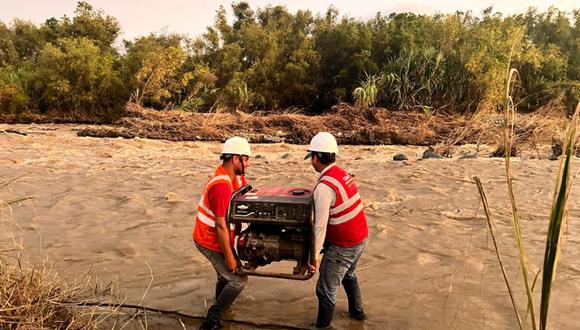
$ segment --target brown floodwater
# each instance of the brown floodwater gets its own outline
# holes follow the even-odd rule
[[[33,265],[49,259],[59,272],[78,277],[90,271],[102,282],[117,281],[128,303],[141,303],[151,307],[180,311],[193,315],[203,315],[213,298],[215,274],[211,266],[193,246],[191,236],[196,203],[207,178],[218,164],[220,143],[81,138],[76,136],[75,125],[0,125],[0,130],[9,128],[27,132],[28,136],[0,133],[0,181],[21,177],[0,193],[0,199],[29,196],[33,199],[13,206],[11,215],[16,223],[4,220],[0,225],[0,242],[20,241]],[[333,326],[338,329],[516,329],[517,325],[488,231],[478,193],[472,178],[475,174],[482,179],[494,217],[500,246],[509,277],[513,284],[521,314],[525,316],[525,301],[507,198],[503,160],[484,157],[469,159],[418,160],[424,148],[396,146],[340,146],[339,164],[354,173],[366,208],[370,237],[358,269],[368,321],[349,321],[344,291],[339,293]],[[225,318],[259,323],[308,327],[316,316],[315,278],[305,282],[251,277],[247,287]],[[514,185],[532,277],[541,269],[555,177],[560,163],[525,155],[513,160]],[[572,190],[566,237],[553,293],[549,323],[551,329],[580,329],[577,317],[580,312],[580,189],[577,184]],[[282,144],[252,145],[254,155],[248,173],[248,180],[254,187],[280,185],[313,187],[317,176],[308,161],[303,161],[306,146]],[[160,328],[182,328],[179,322],[161,318],[156,321]],[[411,161],[395,163],[391,157],[398,152],[405,152]],[[539,310],[540,276],[535,295],[535,307]],[[195,329],[200,323],[184,320],[187,329]],[[227,329],[248,329],[242,325],[227,323]],[[473,150],[473,146],[462,146],[457,153]]]

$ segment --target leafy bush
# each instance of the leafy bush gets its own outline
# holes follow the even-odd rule
[[[81,117],[101,117],[105,120],[111,120],[121,113],[128,98],[128,94],[122,83],[118,73],[114,68],[114,56],[110,53],[102,52],[91,40],[84,38],[72,39],[66,38],[57,40],[57,45],[47,44],[39,53],[38,60],[33,63],[32,96],[42,112],[48,112],[53,111]]]
[[[28,96],[23,89],[19,86],[15,84],[2,84],[0,87],[0,112],[4,113],[13,114],[18,114],[26,112],[29,108],[29,100]]]
[[[331,6],[325,14],[315,15],[308,11],[289,12],[283,5],[253,8],[246,2],[232,3],[232,22],[225,8],[219,7],[213,24],[201,36],[194,38],[173,34],[152,34],[124,42],[124,50],[114,47],[120,31],[119,21],[81,0],[73,17],[50,18],[40,25],[17,19],[7,24],[0,22],[0,69],[14,72],[27,71],[27,83],[3,87],[4,104],[28,104],[8,106],[13,108],[81,114],[106,118],[114,117],[130,98],[143,105],[161,110],[179,108],[189,111],[207,111],[217,103],[246,111],[261,110],[267,112],[282,108],[297,107],[320,113],[343,101],[354,100],[360,105],[373,105],[410,111],[471,113],[479,109],[498,111],[501,107],[504,69],[512,52],[512,66],[520,72],[520,78],[514,97],[521,111],[532,111],[545,105],[564,106],[571,110],[579,100],[580,68],[580,11],[564,12],[552,7],[543,12],[531,8],[525,13],[505,16],[488,8],[481,15],[459,12],[452,14],[420,15],[409,13],[378,15],[366,21],[344,16]]]

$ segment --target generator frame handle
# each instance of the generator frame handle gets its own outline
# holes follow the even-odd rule
[[[225,218],[226,224],[226,226],[229,231],[230,225],[230,218],[232,210],[233,200],[239,195],[243,195],[249,191],[252,190],[252,186],[249,184],[245,184],[232,193],[229,200]],[[231,237],[232,236],[228,235],[228,239],[230,240],[230,244],[233,248],[233,242],[231,242]]]
[[[259,271],[238,267],[235,272],[236,274],[245,275],[250,275],[254,276],[286,279],[299,280],[307,280],[313,277],[315,274],[307,271],[306,274],[292,274],[273,272],[269,272]],[[226,213],[226,225],[228,229],[230,226],[230,219],[233,208],[233,200],[239,195],[243,195],[252,189],[251,184],[246,184],[241,187],[232,193],[228,205]],[[309,263],[316,262],[315,249],[314,216],[314,206],[312,202],[310,221],[310,243]],[[231,236],[228,235],[233,250],[236,254],[236,258],[239,258],[234,246],[231,241]]]

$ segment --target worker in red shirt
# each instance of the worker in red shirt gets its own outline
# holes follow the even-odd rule
[[[251,156],[250,145],[246,139],[239,137],[232,137],[224,143],[220,156],[221,164],[207,183],[202,193],[197,212],[193,234],[193,238],[197,248],[212,264],[217,274],[217,281],[215,291],[215,302],[209,309],[204,319],[201,329],[218,329],[222,327],[221,320],[224,314],[230,307],[241,293],[247,284],[247,276],[236,274],[236,269],[241,266],[241,262],[235,254],[233,248],[234,238],[240,231],[232,224],[228,227],[225,218],[231,194],[246,183],[244,175]]]

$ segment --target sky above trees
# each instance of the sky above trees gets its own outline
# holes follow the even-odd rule
[[[221,4],[229,11],[232,1],[226,0],[166,0],[162,1],[152,0],[93,0],[88,2],[95,8],[102,10],[118,19],[122,27],[121,38],[130,39],[153,32],[183,33],[194,36],[203,33],[213,22],[216,11]],[[421,14],[448,13],[471,10],[474,14],[480,14],[483,9],[492,6],[497,11],[508,14],[525,12],[528,7],[536,7],[542,11],[553,5],[561,10],[570,11],[580,8],[576,0],[547,1],[533,0],[500,1],[496,0],[437,0],[390,1],[374,0],[289,0],[283,1],[253,0],[247,2],[254,8],[269,5],[284,5],[291,12],[301,9],[309,10],[315,13],[324,13],[331,4],[338,9],[341,14],[346,14],[352,17],[366,19],[373,17],[379,11],[386,14],[393,12],[404,12],[408,11]],[[42,23],[49,17],[60,17],[64,14],[72,16],[78,2],[74,0],[2,0],[2,10],[0,10],[0,20],[9,23],[15,18],[29,20],[37,24]]]

